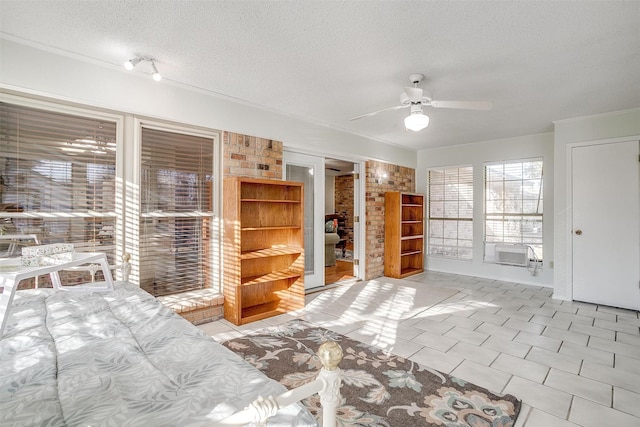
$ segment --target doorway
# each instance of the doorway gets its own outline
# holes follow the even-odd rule
[[[325,172],[325,215],[324,219],[325,227],[325,285],[352,281],[356,279],[356,274],[354,270],[354,255],[356,227],[355,221],[356,217],[356,173],[357,165],[351,161],[329,158],[324,158]]]
[[[572,209],[571,239],[572,251],[572,280],[574,300],[589,302],[636,310],[640,310],[640,165],[639,161],[640,143],[636,140],[575,146],[571,148],[572,181],[571,185]]]
[[[338,282],[362,280],[364,274],[359,262],[364,253],[359,218],[364,216],[360,209],[365,205],[361,199],[364,193],[363,184],[359,172],[364,166],[363,162],[327,158],[320,156],[293,152],[285,150],[283,158],[284,180],[304,182],[305,214],[305,287],[307,291]],[[348,208],[339,200],[336,206],[335,181],[339,175],[338,182],[351,180],[350,204]],[[336,215],[335,244],[327,243],[327,215]],[[327,257],[335,256],[335,265],[327,265]],[[345,197],[339,184],[340,198]],[[336,233],[340,227],[339,223],[342,227],[340,234]]]

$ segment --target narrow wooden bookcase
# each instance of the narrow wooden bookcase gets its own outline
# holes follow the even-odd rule
[[[424,196],[420,194],[396,192],[385,192],[385,237],[384,270],[385,277],[401,278],[422,272],[424,267]]]
[[[224,308],[224,318],[237,325],[241,325],[304,307],[305,294],[304,283],[303,183],[240,177],[229,177],[224,180],[224,201],[223,206],[224,228],[223,266]]]

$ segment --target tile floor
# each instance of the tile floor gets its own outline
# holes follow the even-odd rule
[[[516,427],[571,427],[640,426],[640,318],[638,312],[591,304],[555,300],[551,298],[552,289],[443,273],[426,272],[403,280],[383,278],[337,287],[308,295],[305,309],[239,327],[222,320],[198,326],[219,341],[296,318],[301,318],[361,341],[381,347],[417,362],[465,379],[499,393],[512,393],[524,402]]]

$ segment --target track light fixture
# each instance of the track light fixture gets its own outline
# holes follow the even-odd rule
[[[135,67],[142,59],[138,57],[136,57],[134,58],[129,60],[124,63],[124,68],[130,71],[131,69],[132,71]]]
[[[163,78],[162,77],[157,68],[154,61],[152,60],[150,60],[153,72],[152,77],[155,81],[159,81]]]
[[[136,66],[136,65],[142,61],[146,61],[151,64],[152,72],[152,78],[156,81],[161,81],[162,77],[157,68],[153,59],[141,57],[136,57],[129,60],[124,63],[124,68],[128,70],[133,70]]]

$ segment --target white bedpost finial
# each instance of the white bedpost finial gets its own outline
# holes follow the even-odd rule
[[[341,374],[338,365],[341,361],[343,357],[342,347],[334,341],[327,341],[321,345],[317,353],[320,360],[323,366],[318,375],[318,379],[323,380],[325,386],[319,393],[322,409],[323,427],[336,427],[336,414],[338,405],[341,403],[340,389],[341,383]]]
[[[330,371],[335,370],[341,361],[343,357],[342,349],[339,344],[333,341],[327,341],[320,346],[317,353],[319,357],[324,368]]]
[[[123,277],[123,281],[128,282],[131,270],[131,266],[130,262],[131,256],[129,253],[125,252],[121,257],[122,260],[121,271]]]

